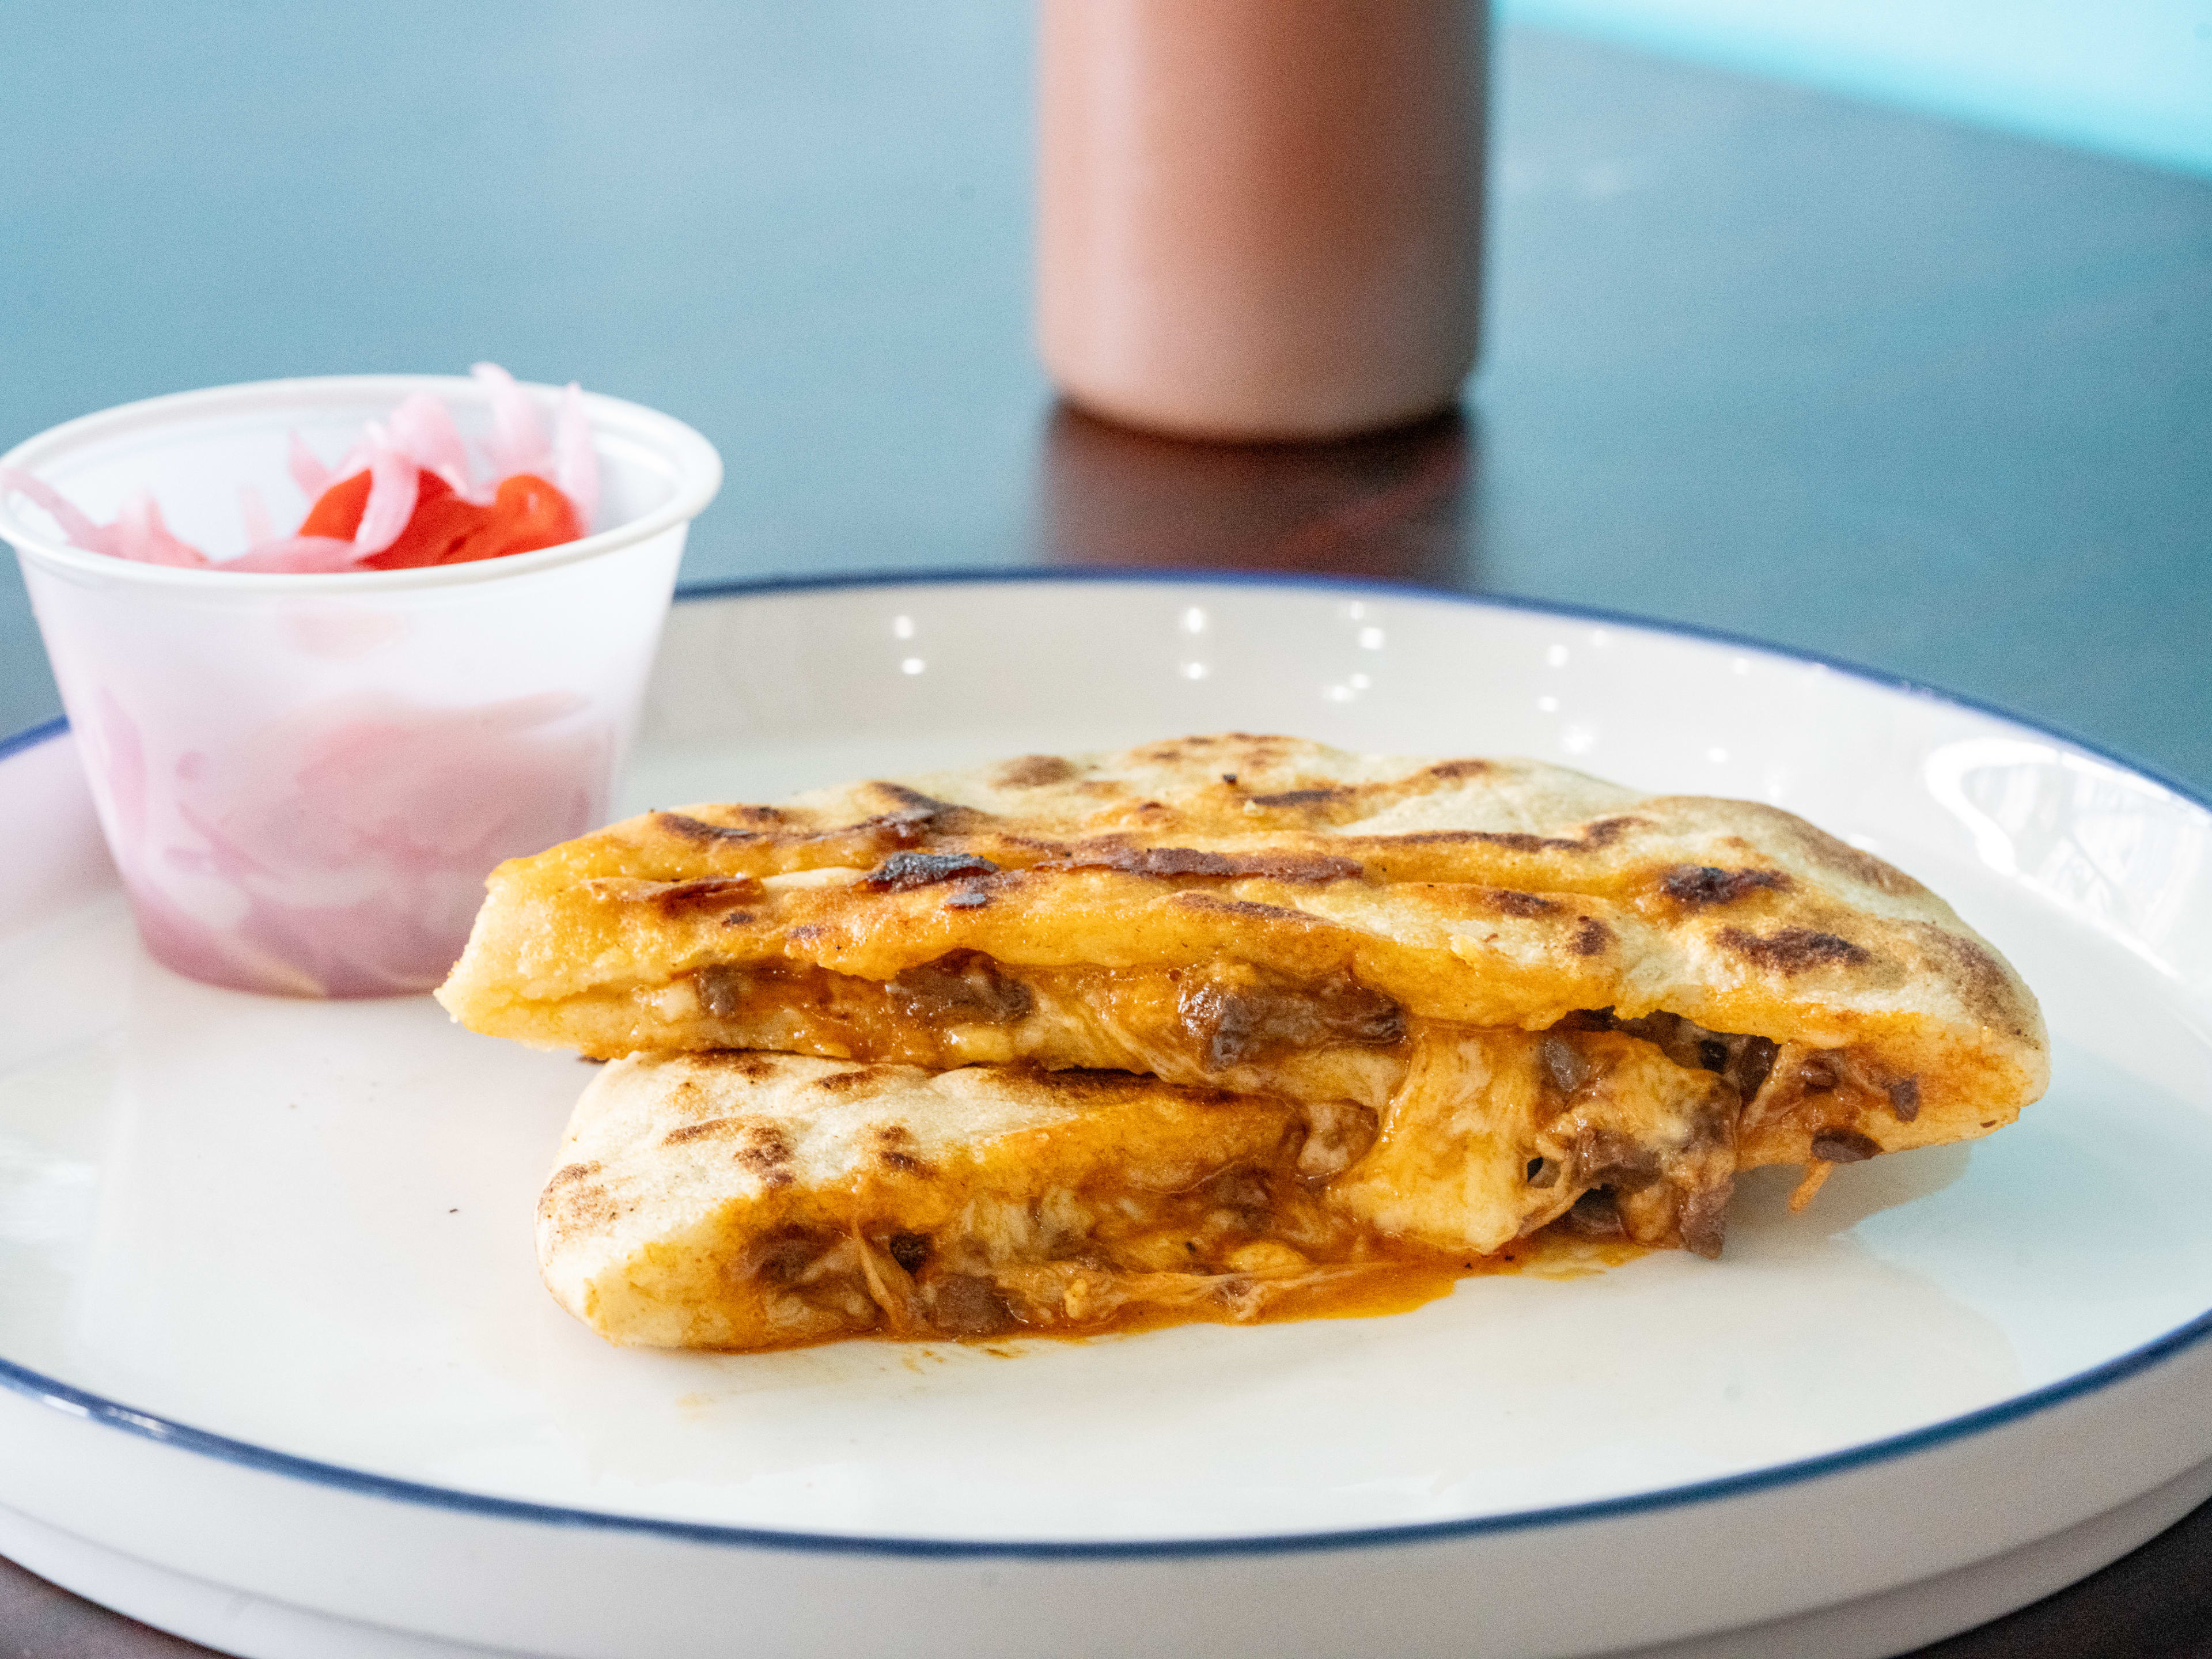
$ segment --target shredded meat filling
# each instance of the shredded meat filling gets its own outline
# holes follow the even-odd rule
[[[1037,1060],[1048,1066],[1128,1064],[1133,1069],[1158,1070],[1164,1056],[1144,1051],[1122,1061],[1109,1048],[1096,1059],[1082,1058],[1082,1043],[1101,1031],[1133,1030],[1172,1054],[1188,1082],[1330,1046],[1389,1047],[1405,1039],[1408,1021],[1399,1003],[1345,971],[1302,981],[1233,961],[1182,969],[1104,969],[1008,966],[981,952],[962,949],[903,969],[886,981],[782,962],[708,965],[688,979],[701,1015],[720,1026],[709,1035],[718,1047],[787,1048],[842,1057],[944,1066],[984,1058]],[[1014,1028],[1042,1012],[1046,1024],[1019,1039],[1011,1053],[975,1052],[976,1028]],[[972,1035],[949,1044],[946,1035],[964,1029]]]
[[[1290,1050],[1339,1043],[1382,1046],[1400,1042],[1407,1030],[1403,1011],[1392,998],[1362,985],[1346,971],[1313,983],[1290,981],[1244,963],[1224,963],[1184,981],[1178,999],[1178,1014],[1211,1070],[1218,1071],[1270,1058]]]
[[[1717,1073],[1735,1086],[1740,1101],[1747,1106],[1755,1098],[1771,1074],[1779,1049],[1777,1044],[1766,1037],[1714,1032],[1678,1015],[1656,1012],[1630,1021],[1617,1018],[1610,1008],[1583,1011],[1567,1017],[1554,1029],[1570,1030],[1617,1030],[1656,1044],[1680,1066]]]
[[[693,977],[696,992],[702,1009],[713,1018],[735,1018],[741,1011],[749,978],[744,969],[726,965],[713,965],[699,969]]]
[[[956,1273],[941,1275],[928,1286],[927,1308],[933,1326],[950,1336],[974,1338],[998,1334],[1015,1322],[1010,1308],[991,1279],[978,1274]]]
[[[1564,1110],[1597,1083],[1591,1056],[1571,1033],[1616,1032],[1651,1044],[1686,1071],[1712,1075],[1726,1086],[1710,1091],[1693,1113],[1674,1127],[1664,1147],[1615,1131],[1583,1127],[1568,1149],[1565,1176],[1587,1189],[1565,1219],[1570,1230],[1600,1237],[1614,1226],[1638,1242],[1673,1241],[1708,1259],[1718,1257],[1724,1240],[1726,1208],[1734,1185],[1738,1127],[1746,1103],[1766,1084],[1778,1050],[1765,1038],[1712,1032],[1683,1018],[1662,1012],[1623,1021],[1604,1008],[1572,1014],[1545,1036],[1540,1053],[1546,1083]],[[1528,1185],[1549,1188],[1560,1174],[1546,1160],[1528,1172]]]
[[[1608,1189],[1601,1187],[1585,1191],[1576,1201],[1565,1218],[1571,1231],[1586,1237],[1619,1239],[1626,1237],[1626,1230],[1614,1194]]]
[[[987,1334],[998,1317],[959,1275],[994,1286],[1016,1325],[1075,1320],[1054,1298],[1094,1309],[1188,1290],[1193,1274],[1241,1284],[1273,1250],[1297,1252],[1316,1272],[1348,1265],[1339,1224],[1356,1225],[1358,1251],[1389,1253],[1400,1235],[1449,1251],[1463,1216],[1468,1237],[1490,1240],[1499,1214],[1525,1214],[1522,1237],[1555,1221],[1566,1231],[1718,1254],[1740,1143],[1754,1102],[1770,1127],[1778,1114],[1801,1114],[1829,1162],[1880,1149],[1850,1127],[1864,1094],[1903,1121],[1919,1103],[1911,1079],[1874,1079],[1848,1050],[1780,1049],[1765,1037],[1715,1031],[1670,1012],[1622,1020],[1609,1009],[1581,1011],[1544,1032],[1452,1035],[1413,1023],[1399,1003],[1345,971],[1299,980],[1237,961],[1161,970],[1028,967],[960,950],[876,981],[795,963],[709,966],[692,978],[699,1009],[733,1046],[815,1043],[843,1057],[956,1065],[1010,1046],[1013,1063],[1072,1030],[1062,1054],[1131,1042],[1129,1066],[1192,1085],[1221,1083],[1257,1094],[1326,1079],[1326,1097],[1300,1104],[1297,1130],[1276,1167],[1221,1170],[1176,1200],[1191,1212],[1170,1227],[1152,1198],[1097,1194],[1102,1206],[1136,1205],[1158,1237],[1140,1246],[1119,1222],[1110,1248],[1077,1232],[1012,1261],[981,1261],[960,1240],[885,1231],[848,1262],[827,1239],[785,1245],[757,1265],[762,1279],[798,1294],[803,1270],[808,1302],[846,1301],[861,1285],[892,1322],[953,1335]],[[1467,1135],[1432,1056],[1485,1053],[1471,1086],[1523,1089],[1530,1129],[1504,1188],[1459,1187],[1434,1157]],[[1434,1096],[1435,1126],[1407,1129],[1401,1100]],[[1393,1052],[1295,1071],[1305,1054],[1364,1048]],[[1435,1179],[1454,1194],[1426,1211],[1411,1195]],[[1131,1273],[1153,1286],[1139,1294],[1122,1281]]]
[[[844,1332],[876,1328],[896,1336],[979,1340],[1015,1333],[1104,1328],[1132,1319],[1258,1319],[1291,1299],[1323,1306],[1358,1286],[1419,1282],[1434,1295],[1470,1265],[1456,1254],[1379,1237],[1331,1208],[1309,1172],[1315,1158],[1330,1164],[1374,1138],[1373,1114],[1346,1102],[1292,1111],[1273,1154],[1223,1164],[1169,1191],[1109,1180],[1007,1203],[978,1200],[931,1233],[857,1218],[848,1231],[793,1224],[755,1241],[732,1268],[757,1283],[805,1340],[821,1340],[828,1320]]]
[[[1035,994],[1018,979],[1006,975],[992,957],[974,951],[960,951],[905,970],[888,982],[889,995],[901,1012],[915,1019],[1009,1025],[1024,1018],[1035,1008]]]

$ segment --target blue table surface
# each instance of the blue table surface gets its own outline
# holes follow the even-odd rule
[[[641,399],[690,418],[724,450],[730,483],[696,533],[685,579],[1162,556],[1163,522],[1250,516],[1252,536],[1297,542],[1302,498],[1260,476],[1210,501],[1170,491],[1148,516],[1114,496],[1146,491],[1058,420],[1030,343],[1030,8],[1020,0],[932,8],[722,1],[649,7],[285,7],[263,1],[219,9],[93,4],[25,11],[9,25],[0,246],[0,439],[123,400],[204,384],[334,370],[454,370],[479,357]],[[1498,41],[1486,350],[1446,475],[1431,481],[1423,577],[1680,618],[1838,654],[2019,707],[2212,787],[2212,184],[1533,30],[1507,28]],[[0,579],[0,731],[58,708],[12,569]]]

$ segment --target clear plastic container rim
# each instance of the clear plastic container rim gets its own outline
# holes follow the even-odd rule
[[[337,573],[228,572],[220,568],[155,565],[78,549],[30,528],[0,493],[0,534],[29,561],[85,577],[116,584],[201,589],[204,593],[309,592],[441,587],[506,579],[611,554],[638,544],[697,516],[714,497],[723,479],[723,464],[714,447],[692,427],[659,410],[604,394],[586,392],[582,401],[593,437],[619,435],[664,455],[672,464],[677,486],[671,498],[634,520],[574,541],[532,552],[454,565]],[[314,377],[239,384],[160,396],[81,416],[35,434],[0,457],[0,465],[34,475],[76,450],[121,435],[180,425],[209,415],[308,413],[319,404],[356,402],[395,406],[411,394],[426,392],[476,402],[484,395],[476,381],[462,376],[388,374]],[[560,397],[558,387],[525,382],[523,389],[542,399]]]

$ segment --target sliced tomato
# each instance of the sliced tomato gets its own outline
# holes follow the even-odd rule
[[[470,562],[533,550],[580,538],[585,532],[569,501],[556,485],[532,474],[516,474],[500,483],[492,504],[481,506],[461,500],[436,473],[420,473],[416,504],[406,526],[391,545],[362,562],[367,568],[393,569]],[[366,471],[333,484],[315,501],[297,534],[350,539],[357,531],[370,491],[370,475]]]
[[[368,568],[383,569],[415,568],[447,562],[455,549],[466,544],[477,532],[486,510],[459,498],[442,477],[426,471],[418,475],[417,502],[406,526],[391,545],[362,562]]]
[[[365,470],[329,486],[314,501],[296,533],[302,537],[324,537],[349,541],[356,532],[366,507],[371,487],[371,474]]]
[[[574,505],[556,486],[533,474],[516,474],[501,482],[489,513],[492,521],[484,541],[448,556],[447,563],[527,552],[580,538],[589,532],[579,521]]]

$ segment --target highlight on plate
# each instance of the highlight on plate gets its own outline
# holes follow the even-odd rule
[[[1532,761],[1356,756],[1297,738],[1233,733],[820,791],[781,804],[659,810],[502,866],[440,1000],[471,1029],[609,1062],[582,1095],[538,1210],[538,1250],[548,1287],[574,1316],[617,1344],[745,1351],[856,1336],[983,1338],[1410,1307],[1468,1273],[1578,1253],[1582,1263],[1660,1248],[1721,1256],[1735,1173],[1764,1164],[1800,1166],[1799,1208],[1836,1167],[1893,1151],[1973,1139],[2012,1121],[2048,1080],[2045,1030],[2033,997],[2002,958],[1917,880],[1784,811],[1758,803],[1638,793]]]
[[[328,574],[464,563],[534,551],[589,535],[599,496],[598,471],[579,384],[567,385],[550,435],[528,394],[498,365],[478,362],[471,371],[485,392],[493,418],[480,470],[446,404],[432,393],[419,393],[403,401],[386,421],[369,422],[358,442],[332,465],[319,459],[295,430],[287,461],[290,476],[311,504],[295,530],[278,534],[258,490],[241,483],[239,505],[246,544],[244,552],[216,560],[169,531],[151,491],[141,491],[111,524],[100,525],[52,486],[20,470],[0,468],[0,490],[21,494],[53,519],[70,544],[80,550],[150,564],[246,573]]]

